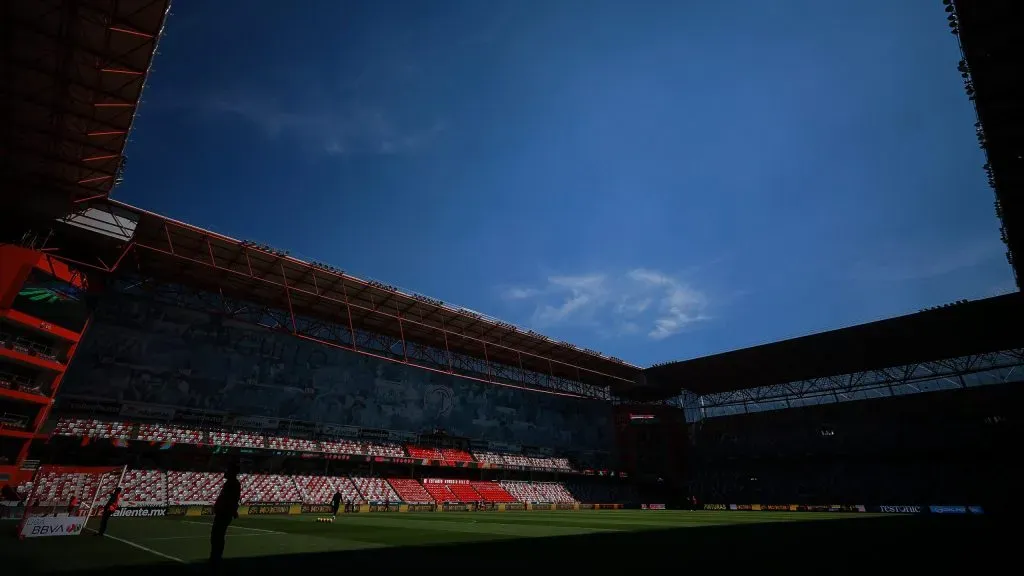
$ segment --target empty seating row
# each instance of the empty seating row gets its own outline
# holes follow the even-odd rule
[[[337,491],[345,502],[378,502],[437,503],[486,501],[499,503],[518,502],[568,503],[577,501],[562,483],[553,482],[495,481],[473,481],[454,479],[425,479],[422,483],[417,479],[401,478],[385,479],[365,476],[291,476],[272,474],[243,474],[239,477],[242,488],[242,503],[296,503],[321,504],[330,502]],[[224,474],[208,472],[133,470],[125,471],[123,479],[118,471],[101,475],[71,472],[41,472],[28,487],[32,498],[44,505],[57,506],[65,504],[74,496],[84,503],[110,492],[119,482],[123,490],[122,503],[133,506],[174,505],[208,505],[214,502],[224,483]]]
[[[470,452],[455,448],[441,448],[412,445],[403,446],[395,442],[383,441],[366,441],[350,439],[330,439],[316,440],[264,435],[256,432],[216,430],[207,430],[181,425],[149,423],[139,424],[137,435],[133,437],[133,424],[125,422],[111,422],[92,419],[72,418],[60,418],[54,432],[59,435],[106,438],[135,439],[154,442],[172,442],[182,444],[204,444],[248,448],[267,448],[271,449],[387,457],[406,457],[451,462],[479,462],[499,466],[569,471],[573,470],[566,458],[481,451]]]

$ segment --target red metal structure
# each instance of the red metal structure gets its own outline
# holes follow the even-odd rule
[[[2,83],[3,110],[0,152],[3,210],[1,239],[11,237],[15,240],[35,222],[52,220],[71,211],[76,203],[108,196],[119,179],[124,163],[123,152],[169,6],[169,0],[35,0],[3,3],[0,13],[0,35],[4,44]]]
[[[32,277],[40,277],[83,293],[88,288],[85,278],[76,271],[46,255],[32,250],[7,245],[0,247],[0,400],[6,406],[19,406],[15,411],[0,410],[0,442],[6,443],[4,452],[8,452],[11,440],[20,443],[16,462],[20,463],[26,458],[32,441],[43,437],[41,430],[59,391],[62,379],[88,323],[87,318],[79,325],[68,327],[58,325],[19,308],[19,295]]]

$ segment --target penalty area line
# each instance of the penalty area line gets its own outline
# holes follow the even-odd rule
[[[107,534],[101,537],[111,539],[133,547],[146,552],[183,564],[187,564],[187,562],[177,557],[166,554],[131,541]],[[93,533],[98,534],[97,530],[90,528],[85,529]]]

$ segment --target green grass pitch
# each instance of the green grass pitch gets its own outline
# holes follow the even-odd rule
[[[887,531],[922,530],[922,519],[862,514],[748,512],[628,511],[424,513],[372,513],[341,515],[332,523],[316,522],[317,515],[240,517],[229,529],[225,557],[226,571],[244,573],[319,574],[321,567],[364,565],[438,567],[469,560],[468,566],[483,562],[496,567],[573,565],[598,569],[629,556],[633,566],[655,564],[675,555],[728,555],[731,546],[739,558],[762,548],[779,551],[778,545],[800,546],[819,539],[880,536]],[[87,531],[80,536],[16,540],[13,521],[0,525],[7,532],[0,542],[0,555],[15,574],[76,573],[130,574],[140,576],[202,569],[209,552],[210,519],[202,517],[167,517],[159,518],[112,518],[106,539]]]

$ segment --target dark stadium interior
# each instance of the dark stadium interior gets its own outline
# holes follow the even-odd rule
[[[1024,401],[1024,294],[1003,295],[647,369],[436,300],[349,275],[329,265],[300,260],[268,246],[227,237],[110,199],[125,164],[124,149],[169,7],[168,1],[44,0],[4,3],[0,32],[6,40],[0,226],[0,482],[21,488],[1,511],[0,554],[18,574],[50,573],[44,561],[59,540],[61,554],[80,557],[67,574],[138,574],[139,566],[96,560],[95,550],[118,543],[87,538],[18,538],[17,519],[56,516],[69,494],[102,500],[102,488],[123,482],[141,495],[123,511],[166,516],[169,529],[208,517],[228,463],[242,463],[248,509],[285,508],[301,540],[334,491],[345,490],[378,526],[339,522],[331,527],[354,549],[228,558],[226,573],[363,569],[479,568],[609,570],[610,552],[626,571],[704,563],[815,572],[899,565],[919,570],[974,570],[1012,552],[1003,522],[1020,508],[1015,456],[1024,437],[1019,411]],[[1021,2],[938,1],[962,47],[961,75],[978,115],[977,129],[1010,263],[1022,283],[1021,145],[1019,32],[1024,24]],[[533,514],[561,514],[565,526],[588,534],[519,538]],[[128,542],[152,574],[190,573],[180,559]],[[500,510],[509,519],[492,532],[473,534],[467,514]],[[688,527],[648,528],[661,513]],[[358,530],[379,531],[381,541],[359,540]],[[644,526],[633,532],[612,526],[619,513],[623,523]],[[415,523],[436,525],[430,536],[415,534]],[[742,518],[721,526],[708,518]],[[392,504],[405,514],[382,514]],[[838,519],[803,521],[829,513]]]

